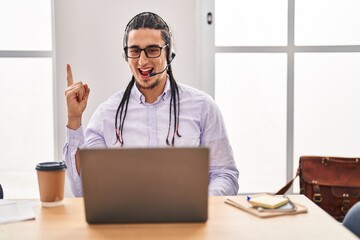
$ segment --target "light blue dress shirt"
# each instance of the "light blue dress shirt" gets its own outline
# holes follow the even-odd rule
[[[178,84],[180,99],[180,115],[179,132],[182,137],[175,137],[175,147],[207,147],[210,151],[209,182],[209,195],[236,195],[238,191],[238,173],[221,113],[212,98],[204,92],[182,84]],[[166,142],[169,120],[169,107],[171,95],[170,83],[168,79],[163,92],[153,104],[145,103],[145,98],[135,85],[132,89],[123,131],[124,147],[168,147]],[[78,148],[121,148],[120,143],[116,141],[115,126],[115,117],[118,106],[125,91],[119,91],[98,107],[89,122],[84,135],[82,127],[76,130],[66,129],[67,135],[67,141],[64,148],[64,156],[67,167],[67,175],[70,181],[70,187],[73,194],[78,197],[82,196],[82,186],[80,177],[76,171],[75,154]],[[169,136],[170,143],[173,135],[173,125],[172,124]]]

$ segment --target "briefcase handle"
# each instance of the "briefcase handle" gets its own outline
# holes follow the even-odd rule
[[[276,193],[274,194],[277,195],[284,195],[292,185],[294,180],[295,180],[298,175],[299,177],[300,171],[300,167],[299,169],[298,167],[297,172],[294,178],[290,181],[282,188]]]
[[[342,167],[346,167],[355,168],[360,166],[360,163],[359,158],[345,158],[323,157],[322,160],[322,164],[326,165],[330,164],[333,165],[338,165]]]

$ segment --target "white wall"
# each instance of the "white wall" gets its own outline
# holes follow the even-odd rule
[[[117,0],[54,0],[55,18],[55,60],[56,118],[57,154],[58,159],[62,159],[62,150],[65,140],[65,127],[67,119],[64,92],[66,85],[66,74],[65,67],[67,63],[71,64],[75,80],[80,80],[89,84],[91,91],[87,108],[83,118],[83,125],[86,126],[89,119],[98,105],[119,89],[126,87],[131,78],[131,72],[122,55],[122,42],[124,30],[129,20],[138,13],[145,11],[151,11],[160,15],[168,24],[172,31],[177,55],[173,63],[174,76],[177,81],[199,88],[200,84],[198,58],[196,51],[198,43],[196,9],[197,1],[191,0],[174,1],[168,0],[135,0],[131,1]]]

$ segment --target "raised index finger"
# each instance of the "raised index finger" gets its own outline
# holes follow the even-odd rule
[[[73,77],[71,68],[70,64],[68,64],[66,65],[67,75],[67,86],[71,86],[73,83]]]

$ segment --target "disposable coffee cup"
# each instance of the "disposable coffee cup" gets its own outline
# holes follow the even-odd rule
[[[54,162],[46,162],[38,163],[36,167],[37,173],[38,183],[40,195],[40,200],[43,207],[55,207],[63,204],[64,193],[65,175],[66,164],[63,161],[59,162]]]

